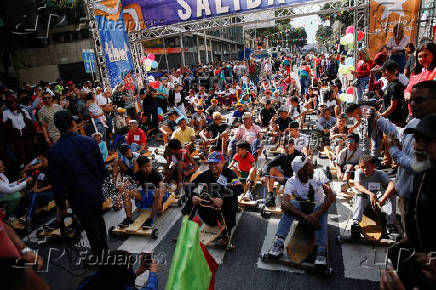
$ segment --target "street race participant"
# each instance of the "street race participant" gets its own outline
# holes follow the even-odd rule
[[[219,152],[213,152],[209,157],[208,161],[209,165],[209,169],[199,175],[193,182],[194,188],[191,190],[192,198],[188,200],[182,212],[184,215],[189,214],[192,218],[197,208],[200,217],[208,226],[216,226],[218,222],[223,223],[226,228],[218,239],[215,245],[224,246],[228,245],[232,229],[236,224],[236,214],[238,207],[238,196],[243,193],[243,188],[234,171],[226,167],[225,157]],[[221,212],[224,218],[224,222],[221,217]]]
[[[283,211],[278,227],[272,247],[268,253],[272,257],[277,258],[282,255],[284,248],[284,242],[289,232],[291,226],[295,218],[300,222],[306,223],[315,229],[315,244],[317,247],[316,257],[314,265],[327,265],[327,219],[328,209],[335,200],[335,196],[330,186],[329,181],[321,169],[314,170],[312,162],[304,156],[297,156],[292,162],[292,166],[294,173],[293,177],[286,182],[284,195],[281,207]]]

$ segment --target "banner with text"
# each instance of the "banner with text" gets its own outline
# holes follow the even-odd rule
[[[420,0],[398,0],[394,1],[390,0],[370,0],[369,43],[370,53],[371,59],[383,47],[384,47],[393,54],[404,53],[404,49],[407,43],[411,43],[416,44],[417,28],[417,19],[419,15]]]
[[[121,6],[120,0],[111,0],[104,2],[96,3],[94,7],[101,43],[105,57],[106,66],[108,73],[110,85],[112,88],[121,83],[125,84],[127,89],[131,90],[133,93],[134,85],[134,72],[132,58],[129,46],[128,38],[125,27],[125,16],[123,16],[124,11]]]
[[[319,2],[315,0],[121,0],[123,5],[124,10],[129,9],[131,12],[133,24],[128,27],[135,25],[141,29],[174,24],[186,21],[191,21],[200,20],[206,18],[210,18],[233,14],[248,12],[263,9],[285,7],[294,4],[314,2]],[[142,20],[145,23],[135,23]]]

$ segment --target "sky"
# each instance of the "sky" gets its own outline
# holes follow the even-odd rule
[[[294,18],[294,20],[290,22],[293,27],[303,27],[306,29],[307,35],[307,42],[310,43],[316,43],[315,36],[319,24],[322,24],[318,15],[309,15],[311,16],[306,16]]]

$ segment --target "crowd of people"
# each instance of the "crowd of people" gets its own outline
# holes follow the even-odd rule
[[[434,43],[423,43],[415,50],[413,44],[408,45],[406,65],[397,63],[394,56],[384,48],[371,60],[366,48],[359,49],[355,70],[345,76],[338,71],[348,56],[340,54],[307,53],[238,61],[227,61],[179,68],[148,78],[144,88],[136,88],[129,82],[119,84],[113,89],[98,82],[75,83],[59,79],[55,83],[39,82],[36,86],[24,85],[17,88],[0,87],[0,108],[2,116],[0,127],[0,204],[6,211],[5,222],[0,221],[2,240],[10,239],[9,250],[14,248],[13,255],[0,250],[2,258],[25,257],[24,247],[12,232],[3,230],[5,223],[20,222],[30,228],[37,207],[54,199],[58,210],[56,222],[44,226],[57,229],[69,206],[85,231],[93,252],[100,253],[108,249],[102,205],[105,198],[113,198],[115,210],[125,209],[126,217],[118,226],[127,227],[134,222],[132,216],[132,198],[138,207],[153,208],[153,215],[145,221],[144,227],[149,227],[168,196],[169,183],[175,184],[175,196],[187,199],[181,213],[193,217],[197,212],[205,223],[214,227],[221,216],[226,227],[216,244],[225,246],[230,242],[231,230],[236,224],[239,195],[249,202],[258,176],[266,188],[265,206],[276,207],[278,193],[275,189],[274,181],[285,186],[281,204],[282,214],[269,255],[276,258],[282,255],[286,238],[294,218],[315,228],[316,265],[327,265],[327,212],[335,200],[335,194],[330,185],[333,171],[337,181],[348,184],[358,192],[353,202],[351,235],[358,240],[361,233],[360,223],[366,207],[386,214],[385,236],[390,237],[401,235],[414,254],[415,277],[399,266],[398,272],[386,271],[382,276],[381,287],[388,290],[393,285],[434,287],[436,278],[431,253],[436,250],[436,237],[431,227],[436,199],[431,189],[436,175],[436,132],[432,125],[436,120],[436,47]],[[161,148],[165,162],[160,169],[150,157],[150,144]],[[327,171],[316,167],[316,157],[325,152],[333,165]],[[260,169],[257,164],[268,144],[270,152],[279,152]],[[115,189],[114,196],[104,196],[103,184],[108,175]],[[354,99],[344,99],[343,95],[350,87],[354,87]],[[202,173],[199,169],[203,161],[210,167]],[[157,281],[152,280],[147,289],[157,289]],[[183,186],[190,182],[194,184],[191,191]],[[218,184],[217,189],[203,184]],[[210,208],[220,208],[219,214]],[[402,219],[397,220],[397,208]],[[427,263],[418,262],[422,257]]]

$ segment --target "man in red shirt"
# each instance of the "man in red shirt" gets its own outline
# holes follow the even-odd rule
[[[145,153],[146,149],[146,135],[143,130],[139,128],[139,123],[135,120],[130,120],[129,123],[129,132],[127,136],[127,142],[133,152]]]

